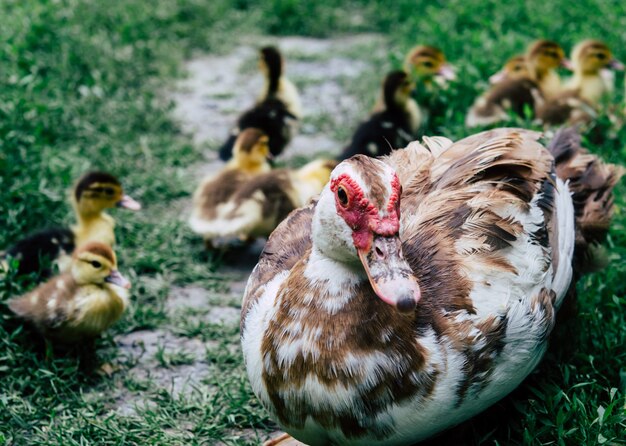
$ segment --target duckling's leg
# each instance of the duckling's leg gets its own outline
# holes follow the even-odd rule
[[[286,433],[284,433],[272,439],[265,442],[262,446],[308,446],[303,443],[298,441]]]

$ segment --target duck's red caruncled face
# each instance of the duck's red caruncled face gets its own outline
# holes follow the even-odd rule
[[[334,193],[337,212],[352,230],[353,242],[374,292],[385,302],[394,306],[399,310],[405,312],[413,310],[421,296],[419,287],[411,269],[403,256],[399,234],[399,228],[401,185],[395,173],[388,187],[391,191],[385,204],[383,201],[384,197],[375,197],[378,207],[366,197],[358,183],[348,175],[344,173],[331,181],[330,189]]]
[[[384,209],[379,209],[366,198],[358,183],[347,174],[342,174],[331,181],[331,190],[335,195],[336,209],[338,213],[353,231],[353,237],[354,245],[358,250],[369,251],[371,247],[373,235],[388,236],[398,235],[399,230],[400,204],[401,187],[398,178],[394,175],[390,186],[392,191]],[[386,212],[382,217],[379,212]]]

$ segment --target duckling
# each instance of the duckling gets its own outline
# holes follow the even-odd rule
[[[530,77],[530,73],[526,62],[525,55],[517,55],[510,58],[504,65],[501,70],[490,76],[489,81],[490,84],[495,85],[507,80],[513,80]]]
[[[466,127],[472,127],[488,125],[509,119],[509,110],[521,117],[525,117],[527,110],[536,111],[544,102],[545,98],[558,94],[561,87],[560,79],[555,72],[556,68],[563,64],[569,66],[569,62],[564,57],[564,53],[560,46],[554,42],[545,40],[539,40],[530,45],[524,57],[525,69],[518,56],[509,60],[501,72],[507,74],[500,76],[498,72],[490,80],[495,76],[496,83],[485,93],[479,96],[468,112],[466,119]],[[514,75],[511,70],[519,67]]]
[[[414,85],[404,71],[393,71],[386,76],[383,84],[382,91],[385,106],[383,110],[373,113],[368,120],[360,124],[353,136],[351,142],[343,151],[339,158],[345,159],[357,154],[363,154],[371,156],[382,156],[390,153],[393,148],[401,147],[414,139],[414,136],[419,128],[421,121],[421,112],[415,101],[411,96]]]
[[[573,124],[590,121],[597,116],[597,111],[603,99],[612,92],[613,86],[607,79],[604,71],[608,69],[617,70],[624,70],[624,65],[612,56],[610,49],[602,42],[595,40],[586,40],[576,45],[572,52],[572,58],[574,74],[568,83],[566,89],[548,101],[538,109],[537,116],[545,124],[553,125],[567,123]]]
[[[260,129],[268,135],[270,151],[275,156],[280,154],[296,132],[297,124],[302,114],[299,95],[295,86],[283,75],[284,67],[284,61],[278,49],[271,46],[260,49],[259,68],[265,78],[265,87],[255,106],[243,113],[238,119],[237,126],[231,131],[231,135],[220,149],[219,155],[222,160],[226,161],[231,158],[234,144],[237,136],[244,128],[254,127]]]
[[[596,106],[600,103],[604,96],[612,93],[614,86],[612,82],[608,81],[612,76],[606,76],[606,69],[611,74],[613,70],[624,71],[624,64],[613,57],[612,53],[606,44],[597,40],[585,40],[576,45],[572,52],[573,76],[566,85],[567,90],[576,90],[581,98]]]
[[[37,232],[17,242],[2,254],[3,269],[7,270],[7,264],[9,257],[19,260],[17,275],[39,273],[42,278],[49,277],[52,273],[53,269],[50,264],[57,263],[62,272],[69,266],[69,256],[75,247],[91,241],[97,241],[112,246],[115,242],[114,228],[115,220],[103,211],[108,208],[120,207],[135,211],[141,209],[141,205],[129,196],[124,194],[122,187],[118,179],[108,173],[95,171],[87,173],[81,177],[75,185],[72,196],[72,205],[77,218],[77,224],[67,228],[52,228]]]
[[[271,170],[268,160],[269,153],[268,138],[261,130],[253,128],[247,128],[239,134],[234,145],[233,158],[228,162],[223,170],[216,175],[210,176],[203,180],[194,193],[192,213],[189,220],[189,225],[193,231],[202,234],[202,228],[205,222],[216,218],[218,206],[228,201],[235,192],[244,184],[249,181],[255,176]]]
[[[560,45],[555,42],[548,40],[541,39],[532,43],[528,48],[526,54],[526,60],[531,78],[538,84],[542,94],[546,98],[551,98],[558,94],[562,89],[561,79],[556,71],[557,67],[563,67],[571,70],[572,66],[571,62],[565,58],[565,54]]]
[[[70,270],[49,280],[23,296],[9,300],[8,307],[19,317],[31,323],[48,339],[66,344],[82,342],[86,338],[95,338],[119,319],[128,305],[128,290],[131,284],[117,269],[116,256],[112,249],[104,243],[90,242],[76,249],[72,257]]]
[[[296,170],[278,169],[259,175],[240,185],[228,200],[218,204],[211,215],[195,221],[192,229],[203,236],[207,247],[221,246],[235,238],[245,241],[249,241],[257,237],[267,237],[291,211],[306,204],[312,197],[320,193],[330,177],[330,173],[337,163],[335,161],[319,159],[311,162]]]
[[[433,83],[444,87],[447,81],[456,80],[456,75],[454,67],[446,61],[444,53],[437,48],[426,45],[418,45],[413,48],[407,53],[404,63],[404,71],[417,81],[415,82],[420,82],[428,89],[434,88]]]
[[[544,100],[539,85],[533,80],[524,75],[523,71],[512,74],[505,68],[490,78],[490,82],[495,77],[496,81],[487,92],[478,97],[468,112],[465,122],[467,127],[485,126],[509,119],[509,110],[521,117],[525,117],[526,110],[535,110]]]

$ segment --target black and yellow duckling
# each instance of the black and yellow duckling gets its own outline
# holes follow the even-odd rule
[[[435,47],[427,45],[419,45],[412,48],[406,55],[403,67],[405,72],[419,85],[423,85],[425,89],[430,90],[436,85],[444,86],[448,81],[452,81],[456,79],[455,69],[451,64],[447,62],[444,53],[439,49]]]
[[[342,152],[338,159],[345,159],[358,154],[364,154],[370,156],[380,156],[389,154],[393,149],[405,146],[414,139],[420,124],[420,112],[416,102],[411,96],[414,85],[405,71],[393,71],[386,76],[382,88],[382,95],[384,99],[384,109],[373,113],[368,120],[360,124],[354,134],[350,143]]]
[[[106,208],[120,207],[132,210],[139,210],[142,206],[129,196],[124,194],[119,180],[109,173],[103,172],[89,172],[81,177],[74,186],[71,200],[78,222],[70,228],[50,228],[35,233],[17,242],[3,253],[3,263],[8,261],[12,258],[18,260],[17,275],[39,273],[41,277],[48,277],[53,273],[52,263],[58,262],[61,270],[65,269],[68,265],[69,256],[75,247],[91,241],[97,241],[112,246],[115,242],[114,228],[115,222],[113,218],[104,212]]]
[[[259,67],[265,78],[265,86],[262,94],[253,107],[242,114],[238,119],[236,127],[232,130],[231,134],[219,151],[220,158],[225,161],[231,158],[235,141],[238,134],[244,129],[251,127],[260,129],[268,135],[271,154],[275,156],[279,155],[292,138],[296,130],[298,120],[301,118],[301,108],[299,96],[297,89],[284,75],[284,61],[279,51],[274,47],[269,46],[260,49]]]
[[[268,162],[269,151],[268,138],[261,130],[253,128],[247,128],[240,133],[235,142],[233,153],[233,157],[219,173],[209,176],[202,180],[194,194],[192,211],[189,221],[189,225],[193,231],[202,235],[202,229],[206,221],[210,221],[216,217],[220,206],[225,203],[238,191],[241,186],[256,176],[270,171],[271,167]]]
[[[534,114],[547,98],[558,94],[561,89],[561,81],[555,70],[560,66],[568,65],[561,47],[554,42],[546,40],[538,40],[529,46],[524,57],[525,67],[518,56],[508,61],[501,72],[503,76],[495,75],[496,82],[485,94],[479,96],[468,112],[466,119],[466,126],[471,127],[488,125],[508,120],[510,111],[519,117],[526,117],[527,113]]]
[[[573,124],[587,122],[595,118],[602,101],[610,95],[614,87],[611,82],[607,82],[606,76],[602,73],[606,70],[624,70],[624,65],[613,57],[612,53],[606,44],[597,40],[585,40],[576,45],[572,52],[572,62],[574,74],[567,84],[564,90],[547,101],[537,110],[537,116],[544,124],[555,125],[566,123]]]
[[[267,237],[286,216],[293,210],[304,205],[314,196],[320,193],[330,177],[330,173],[337,163],[330,160],[315,160],[298,169],[277,169],[256,176],[239,186],[229,198],[215,207],[200,209],[192,228],[204,238],[207,248],[225,246],[235,240],[247,242],[259,237]]]
[[[118,271],[115,254],[109,246],[99,242],[90,242],[79,247],[73,254],[69,271],[52,278],[25,295],[8,301],[8,306],[17,316],[31,323],[48,339],[66,344],[77,344],[96,337],[118,320],[128,305],[128,291],[131,283]]]

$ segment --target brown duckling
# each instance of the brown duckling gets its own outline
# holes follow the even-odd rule
[[[238,119],[236,127],[231,131],[231,135],[220,149],[219,155],[222,160],[226,161],[231,158],[234,144],[237,136],[242,130],[251,127],[260,129],[268,136],[270,151],[275,156],[280,154],[295,134],[297,123],[302,114],[299,96],[297,89],[284,75],[284,60],[278,49],[271,46],[260,49],[259,67],[265,79],[265,86],[263,92],[253,107],[242,114]]]
[[[603,99],[612,92],[613,85],[607,82],[606,77],[603,73],[606,69],[617,70],[623,70],[624,66],[621,62],[614,58],[609,48],[602,42],[595,40],[586,40],[576,45],[572,52],[572,61],[574,74],[567,84],[567,88],[538,108],[537,117],[546,124],[555,125],[566,123],[572,124],[590,121],[596,117],[598,109]]]
[[[96,337],[118,320],[128,305],[128,290],[131,284],[117,269],[116,257],[112,249],[103,243],[91,242],[78,248],[73,254],[70,270],[49,280],[23,296],[10,300],[7,305],[18,316],[33,324],[46,338],[66,344],[80,343],[88,339]]]
[[[286,216],[293,210],[304,205],[314,196],[320,193],[330,177],[330,173],[337,163],[330,160],[315,160],[297,170],[279,169],[259,175],[240,185],[230,197],[211,210],[210,216],[208,213],[199,216],[193,226],[194,231],[202,235],[208,248],[224,245],[234,239],[249,241],[257,237],[267,237]]]
[[[202,229],[206,222],[215,218],[220,205],[228,201],[235,192],[243,185],[259,174],[269,172],[271,168],[267,159],[269,155],[268,137],[261,130],[253,128],[247,128],[239,134],[234,146],[233,157],[226,165],[222,171],[215,175],[209,176],[203,180],[194,193],[192,211],[189,221],[190,228],[196,233],[203,234]]]
[[[373,113],[368,120],[360,124],[354,134],[350,143],[338,158],[345,159],[357,154],[364,154],[370,156],[382,156],[390,153],[392,149],[405,146],[413,140],[421,122],[421,114],[416,102],[411,96],[414,85],[407,74],[403,71],[393,71],[386,76],[382,88],[382,95],[384,99],[384,109]]]
[[[526,60],[525,55],[517,55],[510,58],[499,71],[490,76],[489,81],[490,84],[495,85],[505,81],[531,77]]]
[[[50,228],[32,234],[17,242],[3,253],[4,263],[10,258],[19,260],[17,274],[40,273],[40,277],[49,277],[53,270],[50,266],[50,262],[59,262],[59,266],[62,271],[69,265],[69,256],[75,247],[91,241],[97,241],[112,246],[115,242],[114,228],[115,222],[113,218],[104,212],[107,208],[120,207],[132,210],[139,210],[142,206],[129,196],[124,194],[120,181],[108,172],[88,172],[81,177],[74,186],[71,201],[78,222],[69,228]]]

